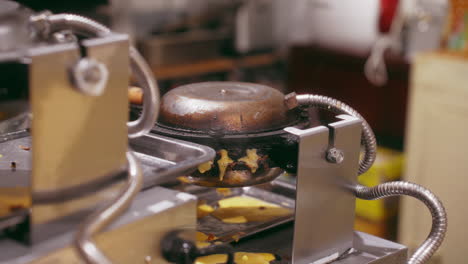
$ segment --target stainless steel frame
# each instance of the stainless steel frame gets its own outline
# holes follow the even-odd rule
[[[328,127],[322,126],[302,130],[290,127],[284,129],[290,133],[299,137],[299,151],[296,194],[296,212],[293,243],[292,262],[296,264],[323,263],[337,259],[346,252],[353,247],[353,233],[355,197],[346,187],[356,181],[359,163],[361,128],[361,119],[345,115],[338,116],[341,121],[329,124]],[[342,163],[333,163],[326,160],[327,152],[331,149],[339,149],[344,155]]]
[[[150,68],[144,59],[137,50],[133,46],[129,46],[126,53],[130,61],[131,69],[139,85],[143,88],[144,93],[143,102],[144,100],[142,115],[135,121],[128,122],[128,136],[131,138],[142,136],[150,131],[157,119],[159,108],[159,92],[157,84]],[[36,34],[46,38],[53,37],[52,33],[64,30],[90,38],[103,38],[114,34],[109,28],[95,21],[85,17],[73,14],[54,14],[47,11],[35,15],[30,18],[30,23]]]
[[[31,193],[55,192],[93,182],[110,174],[117,174],[125,169],[125,153],[128,147],[127,123],[127,84],[129,79],[128,38],[123,35],[110,35],[104,38],[84,40],[82,44],[88,57],[100,62],[108,69],[109,74],[104,93],[100,96],[91,96],[83,94],[76,90],[69,77],[69,68],[81,58],[77,43],[60,44],[29,49],[29,56],[31,60],[29,65],[30,71],[29,75],[30,103],[33,115],[31,130],[32,140],[31,151]],[[112,195],[117,189],[108,189],[103,194],[90,194],[84,198],[60,203],[36,205],[33,199],[30,221],[32,241],[35,235],[34,226],[48,222],[90,207]]]

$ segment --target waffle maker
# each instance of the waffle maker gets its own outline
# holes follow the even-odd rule
[[[285,96],[280,92],[263,85],[235,82],[208,82],[185,85],[171,90],[162,99],[159,121],[153,130],[154,133],[189,141],[209,146],[218,151],[216,159],[200,166],[198,170],[185,178],[186,182],[213,187],[234,187],[254,185],[271,181],[282,173],[284,167],[293,172],[298,162],[294,155],[297,151],[297,146],[284,128],[293,125],[304,127],[307,125],[307,119],[300,117],[297,110],[291,105],[289,110],[285,102]]]
[[[433,228],[429,237],[407,263],[424,263],[439,245],[446,229],[446,216],[442,205],[434,195],[419,185],[406,182],[392,182],[369,188],[356,184],[357,176],[367,171],[374,161],[376,154],[376,140],[371,128],[362,116],[348,105],[332,98],[312,94],[298,95],[294,93],[286,95],[270,87],[250,83],[228,82],[204,82],[180,86],[166,93],[161,100],[160,116],[152,132],[158,134],[212,147],[217,153],[215,159],[199,166],[195,172],[182,178],[186,183],[212,187],[233,187],[256,185],[273,180],[284,172],[295,174],[297,178],[295,189],[295,223],[293,235],[292,263],[330,263],[346,256],[358,240],[353,229],[355,198],[372,199],[400,195],[408,195],[418,198],[428,206],[433,214]],[[308,117],[309,108],[319,108],[337,115],[334,119],[322,125]],[[309,219],[314,219],[312,226]]]
[[[409,182],[392,182],[369,188],[356,184],[356,178],[371,166],[375,158],[375,138],[365,119],[343,102],[317,95],[284,95],[270,87],[246,83],[215,82],[186,85],[173,90],[163,97],[160,108],[155,80],[147,66],[136,50],[129,45],[127,36],[114,33],[92,20],[71,14],[35,13],[10,1],[0,1],[0,18],[3,29],[0,66],[22,78],[2,80],[1,105],[21,101],[28,108],[17,107],[2,119],[2,124],[17,116],[26,113],[26,131],[12,126],[1,137],[0,200],[3,211],[0,217],[0,263],[146,263],[194,263],[198,257],[216,254],[227,254],[226,263],[234,263],[234,252],[240,250],[260,250],[278,255],[287,250],[290,258],[283,257],[272,261],[282,263],[426,263],[441,244],[447,227],[445,210],[437,197],[424,187]],[[275,195],[259,188],[267,182],[272,190],[286,184],[276,178],[284,171],[294,172],[298,182],[289,189],[294,210],[294,225],[271,228],[262,224],[254,226],[253,233],[259,233],[234,245],[221,240],[206,247],[198,247],[194,240],[201,221],[196,219],[197,193],[164,188],[159,180],[181,177],[189,186],[202,185],[205,191],[220,186],[250,194],[264,192],[268,198]],[[430,209],[433,220],[432,232],[411,257],[407,258],[405,246],[368,235],[353,230],[355,198],[376,199],[398,195],[409,195],[422,201]],[[127,124],[127,86],[129,79],[129,67],[144,91],[142,114],[136,122]],[[337,114],[335,119],[320,125],[308,119],[306,108],[319,107]],[[159,122],[154,122],[160,111]]]

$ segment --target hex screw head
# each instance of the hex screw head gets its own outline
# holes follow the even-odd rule
[[[344,152],[336,148],[330,148],[327,152],[326,158],[328,162],[338,164],[342,163],[344,159]]]
[[[87,95],[94,96],[99,96],[103,94],[106,85],[108,80],[109,74],[106,66],[103,64],[91,58],[81,58],[78,62],[72,69],[72,77],[75,88],[81,92]]]
[[[66,43],[77,42],[78,40],[75,34],[73,34],[73,32],[68,30],[64,30],[62,31],[61,31],[53,33],[52,37],[55,42],[58,43]]]

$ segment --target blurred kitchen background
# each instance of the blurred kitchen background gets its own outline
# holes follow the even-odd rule
[[[432,263],[465,263],[464,254],[468,247],[464,240],[468,233],[464,225],[468,221],[467,199],[464,192],[467,188],[468,156],[467,124],[468,118],[468,58],[468,1],[464,0],[398,0],[361,0],[357,1],[327,0],[138,0],[35,1],[20,1],[37,10],[49,9],[54,12],[76,12],[96,19],[116,31],[130,33],[134,42],[151,65],[163,93],[182,84],[204,81],[224,80],[263,83],[285,92],[312,93],[330,96],[346,102],[362,114],[375,131],[380,148],[377,161],[373,168],[358,180],[369,186],[401,178],[423,184],[440,196],[446,205],[449,217],[449,229],[446,241]],[[395,239],[413,249],[424,240],[430,228],[430,215],[423,206],[409,199],[382,201],[357,201],[356,229],[390,239]],[[389,80],[376,86],[363,74],[366,61],[378,38],[388,33],[397,12],[411,15],[399,36],[401,50],[397,53],[383,53]]]

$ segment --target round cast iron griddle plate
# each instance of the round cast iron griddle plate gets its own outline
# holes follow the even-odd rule
[[[162,100],[159,122],[168,127],[202,131],[215,133],[230,134],[248,133],[278,129],[287,125],[295,118],[294,114],[290,113],[284,103],[284,95],[279,91],[273,88],[267,86],[256,84],[236,82],[205,82],[185,85],[176,88],[165,94]]]
[[[240,158],[246,155],[246,149],[257,149],[259,156],[264,158],[268,166],[264,167],[259,163],[259,170],[253,174],[248,168],[241,168],[236,166],[228,168],[222,181],[219,177],[219,172],[216,168],[219,154],[214,161],[213,168],[205,173],[201,173],[197,170],[189,176],[180,179],[184,182],[199,185],[213,187],[235,187],[255,185],[271,181],[279,175],[286,169],[290,172],[295,171],[297,162],[297,146],[294,136],[290,135],[282,129],[278,130],[249,134],[225,135],[218,137],[212,135],[177,131],[157,125],[153,130],[153,133],[188,141],[204,145],[211,147],[217,151],[223,149],[227,150],[230,158],[236,162]],[[300,124],[299,127],[306,124]]]

